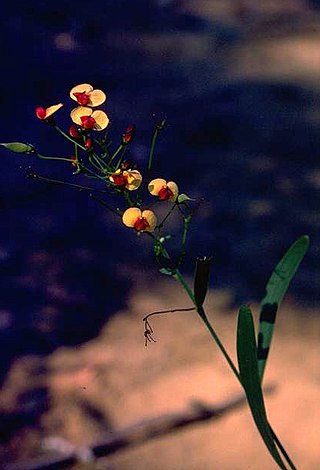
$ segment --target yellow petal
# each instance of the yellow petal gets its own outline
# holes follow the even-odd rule
[[[128,227],[134,227],[135,224],[138,218],[141,217],[141,211],[140,209],[135,207],[130,207],[132,208],[128,208],[123,214],[122,219],[123,224],[127,226]]]
[[[161,178],[159,178],[152,180],[148,185],[148,189],[151,194],[155,196],[157,196],[162,187],[166,185],[166,180],[165,180]]]
[[[157,220],[156,216],[153,211],[149,210],[144,210],[142,213],[142,217],[144,217],[147,221],[149,225],[150,226],[149,231],[153,231],[157,224]]]
[[[89,100],[88,105],[91,106],[96,107],[94,106],[99,106],[105,102],[107,97],[106,96],[104,92],[100,90],[93,90],[93,91],[89,93]]]
[[[72,120],[75,124],[82,125],[81,117],[84,116],[91,116],[92,112],[92,109],[87,107],[80,106],[78,107],[73,109],[70,114]]]
[[[126,188],[131,191],[138,189],[141,184],[142,180],[142,176],[140,172],[137,170],[131,170],[127,171],[124,171],[123,173],[126,177],[127,175],[127,181]]]
[[[63,105],[62,103],[58,103],[60,104],[49,106],[51,107],[46,108],[46,113],[45,117],[46,119],[60,109]]]
[[[104,130],[108,125],[109,124],[109,120],[108,116],[104,112],[100,110],[97,110],[92,113],[92,117],[95,119],[96,123],[95,127],[94,128],[95,130],[100,131]]]
[[[167,183],[167,187],[173,192],[173,196],[169,199],[175,201],[177,199],[179,192],[177,184],[174,182],[170,181]]]
[[[77,101],[77,99],[74,95],[74,93],[88,93],[92,91],[93,89],[93,87],[91,85],[87,84],[81,84],[72,88],[70,92],[70,96],[73,100]]]

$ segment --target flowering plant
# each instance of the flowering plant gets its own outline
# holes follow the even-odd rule
[[[300,237],[289,249],[277,265],[266,286],[266,293],[261,303],[261,307],[257,340],[250,306],[242,305],[239,311],[237,331],[237,350],[238,368],[234,363],[225,348],[206,313],[204,307],[212,262],[211,257],[198,258],[196,263],[193,288],[188,284],[181,271],[186,252],[188,230],[198,204],[196,200],[179,190],[181,185],[153,172],[153,160],[158,135],[165,125],[165,120],[160,121],[156,126],[153,133],[148,160],[143,168],[125,158],[127,150],[135,136],[135,126],[131,123],[123,133],[118,146],[113,150],[108,134],[110,120],[106,112],[98,108],[106,102],[108,96],[101,90],[95,89],[89,84],[80,84],[70,90],[70,98],[78,104],[70,113],[71,122],[68,131],[64,131],[56,124],[55,115],[63,106],[62,102],[48,107],[37,107],[35,111],[37,118],[49,125],[73,144],[72,154],[66,157],[43,156],[33,145],[19,142],[4,143],[0,144],[13,152],[31,154],[36,158],[52,160],[68,163],[75,177],[83,176],[98,183],[99,189],[78,183],[56,180],[39,175],[28,167],[29,177],[56,184],[62,184],[84,191],[117,216],[123,225],[134,230],[137,234],[148,237],[152,240],[155,259],[159,266],[161,273],[169,276],[179,282],[191,302],[192,307],[150,313],[143,318],[145,343],[155,342],[153,329],[150,322],[150,317],[163,313],[178,311],[196,311],[236,377],[244,389],[255,424],[270,454],[281,469],[296,468],[268,421],[262,386],[263,376],[268,356],[278,309],[293,277],[308,248],[309,240],[307,236]],[[181,240],[178,254],[174,259],[166,247],[172,235],[165,232],[168,219],[175,215],[182,219],[183,225]],[[122,209],[112,204],[112,197],[116,195],[121,196],[123,203]],[[157,214],[160,204],[165,208],[161,219]]]

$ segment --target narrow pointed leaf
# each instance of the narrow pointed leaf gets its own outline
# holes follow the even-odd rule
[[[210,274],[212,260],[211,256],[210,258],[205,257],[203,258],[198,258],[196,262],[196,267],[194,281],[194,295],[197,307],[202,307],[207,293],[208,286]]]
[[[0,145],[6,148],[11,151],[15,152],[16,153],[32,153],[34,150],[33,146],[31,146],[31,145],[19,142],[10,142],[8,143],[1,143]]]
[[[261,303],[260,310],[259,328],[258,337],[258,365],[260,380],[262,381],[271,343],[277,312],[290,283],[296,272],[309,247],[309,236],[303,236],[294,242],[277,265],[272,274],[266,286],[266,294]]]
[[[181,193],[181,195],[180,193],[177,200],[179,204],[184,202],[187,201],[195,201],[195,199],[191,198],[186,194],[185,193]]]
[[[254,325],[251,311],[249,307],[244,305],[240,309],[238,318],[237,337],[237,353],[241,382],[244,388],[248,402],[253,418],[258,430],[270,453],[281,469],[286,470],[286,467],[283,462],[274,441],[268,422],[258,370],[257,353]]]

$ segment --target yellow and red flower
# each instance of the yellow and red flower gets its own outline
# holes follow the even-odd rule
[[[47,108],[41,107],[37,107],[35,110],[36,116],[41,120],[45,120],[47,119],[60,109],[63,105],[62,103],[58,103],[60,104],[53,105]]]
[[[146,210],[142,211],[136,207],[131,207],[126,210],[123,214],[122,219],[123,224],[128,227],[133,228],[137,231],[153,231],[157,224],[157,220],[156,216],[152,210]]]
[[[172,181],[167,182],[167,181],[161,178],[158,178],[151,181],[148,186],[148,189],[151,194],[158,197],[159,200],[162,201],[167,200],[176,201],[179,193],[178,187],[176,183]]]
[[[80,106],[71,111],[70,115],[73,122],[78,125],[87,130],[91,130],[91,129],[99,131],[103,130],[107,127],[109,123],[109,119],[107,115],[102,110],[97,110],[93,111],[90,107]]]
[[[89,84],[81,84],[72,88],[70,92],[70,97],[75,101],[81,106],[89,106],[94,107],[99,106],[106,101],[106,97],[105,93],[101,90],[96,90]]]
[[[142,180],[142,176],[140,172],[137,170],[130,170],[132,169],[124,170],[119,169],[109,177],[109,180],[116,186],[120,187],[124,187],[130,191],[132,191],[138,189],[141,184]]]

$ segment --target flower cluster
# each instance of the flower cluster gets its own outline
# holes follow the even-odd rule
[[[78,104],[70,113],[71,123],[67,134],[60,129],[53,118],[54,114],[63,107],[62,102],[47,108],[41,107],[36,108],[36,117],[52,125],[73,143],[74,151],[68,160],[75,170],[75,175],[80,173],[86,176],[93,177],[104,183],[105,187],[104,192],[122,194],[127,206],[124,210],[112,209],[112,211],[121,217],[122,223],[138,232],[152,232],[163,227],[163,220],[159,225],[154,207],[158,203],[166,201],[173,203],[164,219],[166,220],[175,208],[185,204],[185,200],[191,200],[185,195],[180,195],[176,182],[157,177],[145,182],[142,170],[133,163],[123,158],[135,136],[136,128],[135,124],[129,124],[122,134],[118,148],[112,153],[110,149],[111,144],[106,133],[100,138],[90,134],[94,131],[108,131],[110,122],[108,115],[100,107],[106,103],[107,96],[102,90],[96,89],[90,84],[85,83],[73,87],[69,93],[69,97]],[[154,134],[148,162],[148,177],[151,173],[152,161],[154,150],[154,144],[159,131],[164,127],[164,120],[161,125],[157,125]],[[144,204],[145,192],[151,196],[151,203]],[[50,158],[41,155],[37,152],[39,158]]]

